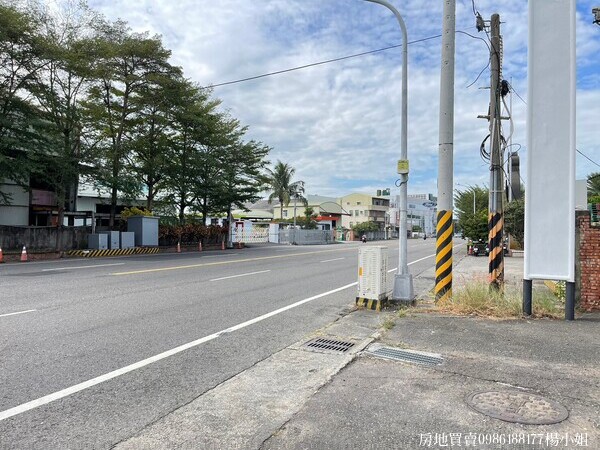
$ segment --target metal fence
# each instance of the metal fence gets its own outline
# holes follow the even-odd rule
[[[315,230],[293,229],[286,230],[280,230],[279,235],[279,244],[311,245],[328,244],[333,242],[332,232],[329,230]]]

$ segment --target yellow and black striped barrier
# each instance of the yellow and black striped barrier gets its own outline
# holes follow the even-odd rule
[[[489,239],[489,269],[490,285],[500,289],[504,283],[503,247],[502,239],[503,233],[503,214],[500,212],[491,212],[488,219]]]
[[[137,248],[119,249],[113,249],[91,250],[72,250],[66,253],[68,256],[87,257],[101,257],[118,256],[138,254],[154,254],[159,253],[159,247],[135,247]]]
[[[453,215],[452,211],[438,211],[437,218],[436,257],[436,272],[435,295],[436,302],[440,301],[442,302],[451,298],[452,294],[452,256],[453,222]]]
[[[356,306],[358,307],[365,308],[371,310],[380,311],[384,307],[386,303],[385,299],[380,300],[374,299],[369,299],[360,297],[356,297]]]

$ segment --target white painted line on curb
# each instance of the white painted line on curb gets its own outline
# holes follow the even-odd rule
[[[42,269],[42,272],[56,271],[67,270],[83,269],[99,267],[116,266],[120,265],[124,265],[126,263],[111,263],[109,264],[101,264],[84,266],[68,267],[70,266],[65,267],[48,269]]]
[[[143,360],[72,386],[14,407],[0,412],[0,421],[4,420],[58,400],[118,377],[179,353],[202,344],[213,340],[223,334],[239,330],[302,305],[309,302],[344,290],[357,285],[357,281],[338,288],[310,297],[234,326],[179,346]]]
[[[320,263],[325,263],[335,261],[342,260],[346,259],[342,257],[340,258],[330,259],[328,260],[320,261]]]
[[[230,276],[222,277],[208,280],[212,282],[234,278],[247,276],[264,273],[270,272],[272,270],[262,270],[264,271],[260,271],[254,272],[241,274]]]
[[[0,314],[0,317],[5,317],[10,316],[23,314],[37,311],[37,309],[31,309],[33,310],[28,310],[16,312],[4,314]]]

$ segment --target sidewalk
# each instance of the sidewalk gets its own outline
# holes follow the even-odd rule
[[[386,331],[381,325],[396,313],[359,310],[350,313],[304,340],[271,356],[155,423],[115,448],[188,448],[397,449],[463,447],[487,449],[588,448],[600,448],[600,365],[598,361],[600,314],[587,314],[573,322],[558,320],[490,320],[419,312],[417,307],[405,317],[397,318],[395,327]],[[412,350],[443,358],[441,365],[425,365],[380,358],[370,352],[382,346]],[[488,258],[455,256],[454,286],[476,277],[485,277]],[[506,282],[519,283],[522,276],[522,259],[506,257]],[[328,339],[339,346],[345,343],[353,346],[346,352],[306,347],[310,338]],[[491,414],[513,420],[559,420],[568,412],[567,419],[553,425],[524,425],[481,414],[467,402]],[[415,287],[422,293],[432,288],[432,270],[415,275]]]

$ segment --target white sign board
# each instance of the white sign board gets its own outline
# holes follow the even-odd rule
[[[529,0],[528,94],[527,184],[526,189],[524,279],[548,279],[574,281],[575,249],[575,95],[576,91],[575,16],[575,0]]]

